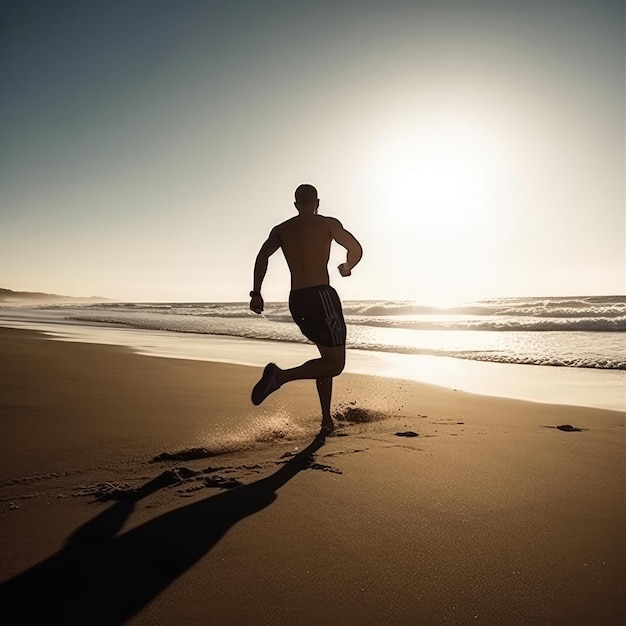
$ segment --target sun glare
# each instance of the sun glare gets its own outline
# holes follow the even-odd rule
[[[395,266],[400,270],[399,281],[409,283],[415,280],[416,268],[428,267],[428,278],[422,278],[417,291],[424,296],[425,280],[429,283],[428,296],[433,303],[442,304],[472,297],[481,278],[476,271],[470,278],[465,263],[474,267],[489,264],[480,245],[488,236],[494,213],[501,205],[505,166],[502,146],[488,126],[458,118],[435,120],[406,132],[387,137],[373,159],[371,177],[375,200],[380,210],[380,227],[394,243]],[[467,287],[468,277],[473,286]]]
[[[484,130],[470,124],[451,121],[422,130],[414,135],[399,139],[391,149],[386,166],[381,172],[386,198],[386,208],[390,213],[422,226],[432,224],[448,225],[452,219],[477,219],[498,169],[497,152],[494,144]]]

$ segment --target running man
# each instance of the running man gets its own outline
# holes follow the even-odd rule
[[[319,204],[316,188],[304,183],[295,190],[295,205],[298,215],[274,227],[258,253],[254,269],[254,286],[250,294],[250,309],[259,315],[264,309],[261,287],[266,273],[269,257],[281,247],[291,273],[291,290],[289,300],[289,308],[293,319],[307,338],[317,345],[321,356],[292,369],[282,369],[270,362],[265,368],[262,377],[253,389],[251,398],[254,405],[259,405],[271,394],[287,382],[300,379],[315,379],[322,411],[322,434],[329,434],[334,428],[331,412],[332,379],[343,371],[345,360],[346,327],[339,297],[329,283],[328,266],[331,244],[333,240],[348,250],[346,262],[337,266],[341,276],[348,277],[362,257],[362,248],[354,236],[346,230],[337,219],[316,214]]]

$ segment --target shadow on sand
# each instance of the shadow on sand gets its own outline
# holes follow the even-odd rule
[[[324,445],[324,438],[316,438],[313,442],[271,475],[253,483],[223,492],[163,514],[121,535],[116,535],[132,512],[137,501],[164,486],[157,478],[143,486],[134,495],[118,502],[92,519],[72,534],[62,550],[28,570],[0,585],[0,604],[3,620],[7,617],[10,624],[59,624],[120,625],[140,611],[144,606],[212,549],[233,525],[270,505],[277,498],[276,491],[312,462],[311,455]]]

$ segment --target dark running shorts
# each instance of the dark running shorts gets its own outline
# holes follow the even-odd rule
[[[300,289],[292,290],[289,299],[289,308],[293,319],[299,327],[302,333],[311,341],[318,345],[329,347],[336,347],[346,344],[346,328],[340,300],[334,288],[329,285],[320,285]]]

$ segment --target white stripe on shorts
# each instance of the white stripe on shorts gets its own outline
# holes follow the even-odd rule
[[[326,313],[327,323],[333,339],[333,343],[337,346],[342,345],[342,340],[340,326],[340,319],[339,314],[330,295],[327,291],[319,291],[320,295],[325,312]]]

